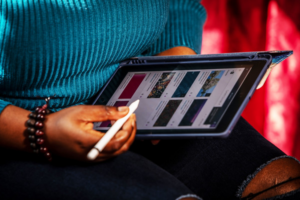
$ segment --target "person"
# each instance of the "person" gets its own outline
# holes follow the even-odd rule
[[[200,53],[202,29],[206,16],[205,10],[197,0],[155,0],[151,1],[135,0],[128,1],[106,0],[67,0],[17,1],[3,0],[0,5],[0,142],[1,149],[0,174],[0,195],[2,199],[199,199],[259,199],[272,197],[277,198],[299,198],[299,163],[296,159],[289,157],[267,141],[241,118],[230,137],[224,140],[200,140],[154,141],[155,146],[146,141],[134,141],[136,130],[136,118],[133,114],[93,163],[87,162],[86,155],[93,146],[104,134],[93,130],[93,122],[109,120],[113,121],[125,116],[128,111],[127,107],[89,106],[89,104],[115,70],[121,61],[134,56],[145,55],[184,55]],[[36,152],[43,150],[48,159],[53,158],[52,163],[45,162],[32,152],[31,145]],[[39,142],[29,134],[31,129],[44,136]],[[37,108],[40,117],[46,118],[36,126],[37,114],[29,114]],[[41,150],[34,147],[39,144],[43,145]],[[45,104],[44,99],[52,98]]]

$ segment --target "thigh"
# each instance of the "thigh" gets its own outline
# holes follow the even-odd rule
[[[37,161],[32,155],[23,154],[16,152],[1,150],[0,173],[0,196],[4,199],[175,199],[179,196],[192,193],[184,184],[167,172],[143,157],[131,152],[129,152],[105,162],[94,164],[84,164],[61,159],[51,164],[44,162]]]
[[[133,147],[132,150],[146,157],[172,174],[180,180],[193,191],[205,199],[234,199],[236,195],[238,188],[249,175],[256,171],[259,166],[276,157],[284,155],[285,154],[265,139],[242,118],[241,118],[233,131],[229,137],[225,139],[207,139],[171,140],[161,141],[158,145],[154,146],[147,142],[136,142]]]

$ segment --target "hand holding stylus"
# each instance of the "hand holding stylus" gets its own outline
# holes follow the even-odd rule
[[[100,140],[90,151],[87,156],[88,159],[91,160],[95,160],[100,152],[102,151],[107,144],[114,136],[123,125],[133,113],[137,108],[139,104],[139,100],[134,101],[129,107],[129,111],[127,115],[124,117],[116,121],[112,126]]]

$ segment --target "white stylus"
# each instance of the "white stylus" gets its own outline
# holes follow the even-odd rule
[[[131,115],[137,108],[139,104],[139,100],[134,101],[129,107],[129,111],[127,115],[124,117],[117,120],[112,126],[99,141],[90,151],[87,156],[87,157],[89,160],[93,160],[98,156],[99,152],[101,152],[107,144],[119,130]]]

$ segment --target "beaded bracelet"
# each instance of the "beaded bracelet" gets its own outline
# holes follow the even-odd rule
[[[28,117],[30,117],[29,118],[26,123],[27,127],[28,138],[30,142],[30,146],[33,150],[33,152],[39,154],[37,153],[43,154],[50,162],[52,159],[51,153],[47,150],[49,149],[45,146],[45,133],[41,130],[44,126],[44,123],[45,115],[50,113],[50,109],[47,109],[50,98],[51,97],[45,98],[46,104],[41,107],[37,107],[34,112],[30,113]]]

